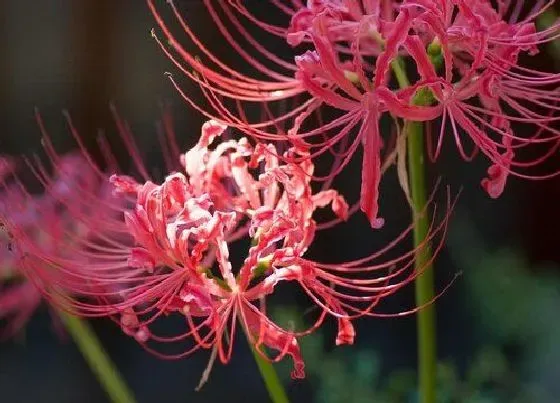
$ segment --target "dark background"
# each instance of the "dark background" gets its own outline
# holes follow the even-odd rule
[[[0,8],[0,155],[40,152],[40,135],[33,116],[34,108],[38,107],[59,150],[64,151],[74,148],[61,111],[68,109],[86,143],[93,146],[95,135],[100,128],[110,136],[117,133],[108,106],[111,101],[130,123],[150,169],[162,171],[155,128],[162,102],[170,103],[176,123],[179,142],[183,148],[197,140],[202,118],[186,106],[164,76],[164,71],[176,71],[166,59],[150,36],[150,30],[155,24],[145,4],[139,0],[91,0],[87,1],[55,0],[1,0]],[[487,166],[482,157],[471,163],[461,162],[451,143],[436,165],[430,168],[432,179],[440,178],[456,193],[462,188],[456,219],[452,223],[452,247],[443,251],[437,263],[437,274],[440,287],[446,284],[457,271],[464,274],[438,303],[439,357],[456,363],[459,373],[466,373],[478,348],[493,339],[494,330],[478,323],[485,301],[472,301],[466,290],[471,275],[462,256],[466,255],[472,265],[483,264],[487,256],[502,250],[514,251],[523,261],[524,272],[540,277],[542,270],[533,268],[547,266],[546,273],[555,279],[560,262],[558,229],[560,225],[560,180],[526,181],[511,177],[503,196],[497,200],[490,200],[478,185]],[[267,401],[267,396],[255,364],[244,340],[239,339],[231,362],[228,366],[216,365],[208,384],[198,393],[193,391],[210,355],[204,352],[178,362],[161,361],[151,356],[110,322],[98,320],[93,323],[104,345],[141,402],[211,402],[226,399],[230,402]],[[0,400],[7,402],[105,402],[105,395],[70,339],[56,330],[47,308],[43,306],[19,337],[0,344]],[[381,208],[391,228],[373,236],[361,216],[353,218],[350,223],[321,235],[312,252],[326,260],[337,261],[360,256],[380,245],[407,225],[409,216],[393,171],[384,179]],[[416,357],[414,316],[396,319],[358,321],[356,346],[339,348],[341,357],[353,355],[369,360],[364,351],[374,349],[381,363],[381,377],[401,368],[414,368]],[[177,1],[196,29],[226,60],[233,55],[214,31],[200,1]],[[312,374],[305,381],[285,382],[293,402],[320,401],[325,382]],[[543,373],[517,374],[523,380],[530,376],[545,384],[551,396],[560,396],[560,392],[554,382],[560,375],[558,367],[543,367]],[[521,313],[520,321],[550,314],[559,309],[558,288],[553,288],[553,298],[545,305],[548,313],[528,310]],[[343,188],[355,196],[359,181],[359,164],[354,164],[345,172]],[[387,304],[388,312],[410,307],[413,302],[413,292],[411,288]],[[321,348],[326,358],[333,354],[333,330],[327,327]],[[513,361],[524,347],[505,345],[505,356]],[[126,150],[115,141],[114,150],[124,166],[128,165]],[[500,286],[488,287],[488,304],[503,291]],[[550,56],[542,55],[538,62],[550,65],[554,62]],[[280,54],[289,55],[289,47],[277,47]],[[321,375],[335,378],[344,375],[336,372]],[[559,349],[552,344],[544,356]],[[553,169],[560,161],[557,157],[549,166]],[[514,293],[512,303],[524,297]]]

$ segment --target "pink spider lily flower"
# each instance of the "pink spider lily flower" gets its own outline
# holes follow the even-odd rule
[[[66,299],[82,297],[78,294],[68,295],[70,286],[65,288],[60,285],[77,280],[88,296],[92,293],[85,271],[93,256],[111,246],[109,240],[120,244],[130,239],[129,232],[120,225],[114,225],[114,217],[120,217],[127,200],[114,195],[113,188],[107,177],[93,161],[92,157],[86,153],[80,138],[68,114],[66,116],[71,131],[82,151],[63,155],[58,154],[53,147],[41,117],[37,111],[36,118],[43,137],[43,144],[51,165],[50,171],[37,157],[32,161],[25,157],[19,163],[37,180],[31,185],[28,178],[24,181],[16,170],[16,158],[0,158],[0,230],[0,240],[3,247],[0,252],[0,277],[3,284],[0,288],[0,317],[14,317],[8,323],[7,334],[12,335],[22,327],[38,305],[42,296],[60,309],[67,310]],[[168,113],[164,113],[161,135],[166,164],[171,166],[171,159],[178,157]],[[131,137],[128,126],[112,108],[120,135],[130,150],[140,175],[148,175],[139,160],[136,147]],[[109,168],[115,172],[116,165],[104,139],[99,137],[99,144]],[[61,269],[44,257],[57,256],[60,261],[75,261],[76,265],[70,271]],[[71,255],[76,251],[81,251],[80,255]],[[168,145],[162,137],[167,137]],[[181,167],[177,161],[174,166]],[[74,246],[65,248],[69,243]],[[32,189],[28,190],[24,182]]]
[[[223,99],[247,101],[246,97],[232,91],[224,93],[211,66],[215,64],[223,69],[221,79],[238,83],[238,73],[229,69],[204,47],[174,5],[172,10],[183,28],[209,61],[198,60],[178,44],[151,1],[149,5],[167,40],[179,56],[175,57],[159,42],[174,63],[181,67],[181,59],[189,65],[181,69],[199,83],[213,113],[199,107],[208,116],[239,128],[252,137],[262,140],[288,139],[299,148],[306,147],[310,159],[327,152],[335,156],[332,168],[328,175],[312,177],[329,186],[360,146],[364,149],[360,206],[374,227],[380,227],[383,221],[378,215],[378,190],[381,168],[391,162],[394,151],[379,129],[379,121],[385,114],[405,120],[429,122],[428,145],[430,159],[435,160],[441,152],[444,137],[452,135],[462,159],[471,160],[479,149],[491,162],[487,177],[482,180],[483,187],[493,199],[502,193],[509,174],[530,178],[543,178],[558,174],[540,175],[524,172],[556,154],[560,138],[558,128],[558,74],[539,71],[521,66],[521,55],[535,55],[539,45],[556,39],[559,34],[558,23],[538,33],[535,19],[555,2],[539,0],[527,8],[522,1],[409,0],[405,1],[353,0],[311,0],[306,3],[297,1],[287,5],[278,1],[270,2],[285,12],[290,20],[285,29],[262,22],[239,1],[227,0],[214,7],[210,1],[204,2],[219,30],[245,60],[254,60],[253,66],[277,83],[291,82],[293,92],[271,87],[280,98],[287,99],[304,94],[312,97],[290,110],[276,114],[268,105],[270,92],[249,100],[261,103],[269,119],[255,124],[248,122],[240,107],[236,114]],[[236,43],[234,31],[251,43],[256,41],[240,23],[239,17],[248,20],[267,32],[283,37],[292,45],[304,44],[313,48],[295,57],[295,72],[292,63],[285,67],[290,71],[280,77],[265,69]],[[417,69],[409,88],[397,89],[390,73],[392,64],[404,58]],[[282,64],[275,55],[258,46],[259,56],[277,66]],[[339,114],[328,122],[316,117],[321,111],[334,108]],[[523,151],[530,146],[543,152],[530,160],[522,160]],[[475,145],[472,153],[465,150],[466,137]],[[173,83],[188,102],[195,103],[178,86],[172,77]],[[428,105],[415,105],[421,96]],[[195,70],[199,75],[191,75],[188,68]],[[256,88],[243,82],[243,88]],[[218,7],[226,18],[217,12]]]
[[[381,174],[381,168],[384,164],[381,151],[385,143],[380,132],[379,122],[385,111],[399,117],[422,121],[435,119],[442,113],[439,106],[421,108],[413,105],[405,105],[389,87],[388,71],[391,63],[398,55],[398,48],[405,40],[413,19],[408,9],[403,9],[396,17],[394,21],[386,21],[382,25],[378,10],[368,18],[362,17],[359,29],[355,29],[355,34],[348,46],[352,61],[341,62],[339,53],[330,38],[332,29],[338,19],[332,17],[341,13],[339,9],[332,10],[328,7],[334,5],[343,6],[338,2],[323,2],[305,33],[311,40],[315,49],[296,57],[298,68],[296,75],[303,83],[308,92],[325,104],[344,112],[341,116],[326,124],[310,131],[303,131],[299,128],[307,116],[301,115],[289,132],[291,136],[305,139],[319,135],[327,139],[318,143],[307,145],[320,153],[338,143],[341,148],[340,157],[342,162],[329,175],[334,175],[347,164],[359,145],[363,145],[362,182],[360,206],[374,227],[380,227],[384,221],[378,217],[378,191]],[[366,62],[364,56],[368,54],[367,43],[361,40],[364,31],[371,37],[375,39],[379,52],[376,65]],[[392,156],[391,149],[385,154]],[[383,26],[382,33],[376,30]]]
[[[8,319],[7,325],[3,332],[5,336],[12,336],[22,328],[41,302],[42,289],[49,284],[63,282],[64,274],[47,265],[37,266],[32,269],[22,262],[26,257],[26,253],[19,247],[21,238],[30,239],[40,253],[55,254],[66,257],[65,251],[60,248],[66,238],[86,240],[102,208],[99,204],[95,208],[83,209],[79,212],[92,218],[87,226],[73,220],[75,211],[69,211],[75,207],[84,205],[76,201],[81,197],[75,190],[78,186],[81,190],[96,195],[101,202],[110,197],[108,182],[103,186],[88,163],[78,153],[63,155],[56,162],[56,175],[51,179],[42,166],[38,165],[35,172],[41,186],[46,189],[42,194],[31,194],[25,189],[17,175],[14,162],[10,170],[0,180],[3,189],[0,193],[0,217],[5,225],[0,235],[3,247],[0,253],[0,316]]]
[[[58,237],[56,249],[43,250],[36,239],[7,217],[8,227],[13,233],[24,271],[35,274],[43,284],[41,291],[63,308],[84,316],[109,316],[119,323],[124,332],[133,337],[148,350],[161,357],[181,358],[201,349],[210,349],[225,364],[231,358],[236,330],[241,328],[256,350],[272,362],[289,355],[294,363],[293,377],[304,376],[304,366],[297,339],[317,329],[329,315],[338,321],[337,344],[352,343],[356,335],[351,320],[361,316],[385,316],[375,310],[381,300],[409,284],[422,270],[414,270],[414,249],[396,257],[387,257],[410,233],[412,226],[381,250],[364,258],[340,264],[327,264],[305,258],[320,225],[312,218],[315,210],[329,205],[338,221],[348,218],[348,205],[336,191],[328,190],[315,193],[311,190],[312,162],[307,158],[300,159],[301,151],[292,148],[282,155],[283,159],[300,162],[284,163],[274,146],[262,144],[252,146],[247,139],[217,141],[227,128],[211,120],[204,125],[199,143],[181,158],[185,171],[171,174],[159,185],[150,180],[140,183],[130,177],[117,175],[110,177],[118,203],[100,201],[96,192],[89,192],[77,182],[75,188],[67,188],[68,194],[79,194],[78,198],[57,197],[70,214],[74,224],[87,229],[88,237]],[[274,323],[266,314],[267,300],[279,285],[286,282],[301,288],[319,308],[319,318],[306,330],[284,329]],[[252,240],[245,259],[236,269],[229,257],[232,244],[243,236]],[[157,324],[167,317],[179,318],[184,326],[178,333],[161,334]],[[446,231],[447,216],[442,222],[432,226],[429,237],[419,248],[425,247]],[[94,206],[108,204],[111,208],[90,216],[84,213]],[[55,185],[40,173],[51,194],[55,194]],[[49,238],[55,236],[39,227],[35,234]],[[180,351],[170,353],[167,346],[176,346]],[[439,241],[434,247],[436,254],[443,244]]]
[[[290,243],[292,249],[303,253],[313,238],[315,226],[311,216],[315,208],[332,203],[334,211],[344,220],[348,214],[348,206],[335,191],[327,191],[311,196],[308,175],[303,169],[311,169],[307,161],[304,167],[280,167],[274,152],[268,147],[261,146],[252,151],[246,139],[225,141],[208,150],[214,138],[222,134],[225,128],[210,121],[203,126],[203,133],[198,144],[182,158],[186,171],[193,175],[188,177],[181,173],[172,174],[159,186],[149,181],[144,184],[135,183],[130,177],[115,176],[111,178],[118,194],[135,196],[134,207],[125,209],[121,221],[113,219],[108,226],[128,229],[133,242],[119,244],[108,236],[99,236],[99,245],[92,244],[85,250],[72,241],[66,243],[67,249],[77,248],[71,258],[36,253],[34,257],[61,268],[68,277],[64,283],[73,295],[94,297],[95,303],[65,300],[65,307],[84,315],[117,315],[124,331],[142,343],[180,340],[190,335],[200,344],[176,357],[183,356],[208,344],[199,340],[200,326],[209,327],[214,336],[213,344],[223,362],[227,362],[231,353],[223,350],[222,343],[228,323],[239,315],[245,330],[258,349],[261,344],[293,357],[295,364],[294,376],[302,376],[303,365],[295,337],[272,323],[255,306],[255,300],[265,296],[250,285],[252,273],[262,266],[260,254],[271,255],[280,239]],[[232,275],[227,243],[234,239],[240,228],[258,238],[237,278]],[[161,314],[180,313],[192,327],[189,334],[176,337],[157,336],[148,328]],[[249,170],[263,164],[267,172],[261,179],[254,179]],[[98,261],[88,261],[89,249],[97,250]],[[204,317],[203,323],[192,328],[193,318]],[[85,283],[83,271],[72,272],[85,265],[88,271]],[[216,261],[219,279],[210,271]],[[231,188],[229,195],[223,193],[226,186]],[[236,329],[230,329],[232,338]]]
[[[212,108],[218,112],[219,116],[203,112],[214,119],[224,121],[229,125],[241,128],[254,137],[261,140],[291,139],[300,146],[313,147],[306,158],[313,158],[327,151],[332,152],[336,157],[332,172],[325,177],[316,176],[312,179],[325,181],[324,188],[328,188],[333,176],[345,166],[361,141],[366,142],[367,156],[364,160],[364,181],[361,206],[374,227],[380,227],[384,221],[377,216],[377,191],[381,168],[381,158],[377,156],[382,143],[376,132],[377,124],[375,115],[362,129],[360,135],[348,146],[348,133],[366,113],[368,103],[341,72],[330,70],[336,81],[354,97],[353,102],[347,101],[342,110],[352,109],[353,114],[337,120],[310,133],[302,134],[296,129],[322,104],[334,106],[330,99],[325,99],[310,88],[304,74],[297,71],[301,69],[301,59],[296,59],[296,63],[288,66],[292,73],[289,79],[296,91],[287,91],[278,87],[271,90],[278,96],[273,99],[287,99],[300,94],[304,91],[314,96],[311,100],[278,117],[272,117],[255,125],[249,124],[242,113],[240,117],[233,116],[218,97],[230,98],[239,101],[248,101],[246,97],[230,92],[225,94],[220,83],[216,81],[216,72],[189,53],[178,43],[151,1],[148,1],[150,8],[170,45],[185,62],[201,76],[192,74],[158,41],[171,60],[186,74],[200,84]],[[260,24],[256,18],[238,1],[219,2],[219,6],[245,39],[253,43],[254,39],[239,24],[233,13],[236,12],[253,22],[266,31],[284,37],[289,37],[293,29],[273,27],[264,23]],[[246,59],[260,71],[283,83],[288,77],[281,77],[259,68],[260,64],[253,59],[237,44],[220,18],[211,2],[205,0],[204,4],[227,41]],[[204,47],[181,16],[175,5],[171,2],[171,7],[180,24],[191,39],[210,60],[224,70],[224,74],[236,77],[241,76],[227,67]],[[294,10],[280,6],[280,2],[272,2],[296,20],[296,11],[306,11],[302,2],[294,2]],[[277,130],[280,123],[286,126],[290,121],[294,126],[287,135],[280,136],[269,129]],[[285,67],[285,63],[281,63],[269,52],[257,47],[262,56]],[[390,12],[389,1],[382,4],[371,4],[368,9],[383,9],[384,13]],[[324,135],[329,129],[336,130],[342,128],[341,132],[333,139],[324,140]],[[250,99],[261,103],[271,101],[256,84],[260,96]],[[311,146],[306,140],[312,136],[323,140]],[[243,88],[254,88],[254,85],[236,82]],[[333,145],[344,142],[339,151],[334,151]],[[194,104],[185,93],[180,92],[189,103]],[[219,75],[217,76],[230,83],[232,79]],[[324,10],[328,5],[316,5],[318,9]],[[272,113],[267,106],[263,106],[269,116]],[[340,2],[328,2],[331,7]],[[329,85],[335,84],[332,76]],[[353,125],[345,125],[353,121]]]
[[[215,208],[208,194],[194,199],[188,190],[189,186],[187,178],[181,174],[174,174],[162,186],[144,185],[137,202],[143,202],[142,207],[137,206],[135,218],[125,218],[138,246],[134,264],[138,256],[143,256],[138,267],[146,267],[149,272],[146,281],[156,276],[168,277],[162,283],[161,294],[157,293],[153,286],[140,289],[125,298],[125,302],[139,300],[128,312],[139,317],[147,311],[142,305],[159,296],[153,317],[143,323],[141,318],[135,326],[144,326],[161,313],[177,313],[182,316],[189,327],[188,331],[174,339],[190,337],[195,340],[195,345],[175,357],[183,357],[202,347],[216,349],[219,359],[225,363],[230,359],[238,318],[243,329],[257,349],[262,345],[279,352],[278,360],[288,353],[294,361],[294,377],[303,377],[303,363],[295,336],[273,324],[257,306],[259,298],[264,296],[257,286],[250,286],[251,274],[257,270],[260,251],[274,246],[274,242],[295,228],[287,217],[261,235],[261,240],[252,249],[249,256],[237,275],[233,274],[226,234],[236,225],[236,213],[220,211]],[[217,270],[212,271],[213,265],[206,259],[212,249],[215,253]],[[150,333],[150,338],[157,342],[174,340]]]
[[[435,149],[430,135],[428,139],[431,159],[435,159],[440,153],[445,132],[450,127],[461,156],[468,161],[474,157],[464,152],[462,133],[467,134],[475,145],[475,151],[481,150],[492,162],[487,178],[481,184],[491,197],[496,198],[502,193],[508,174],[531,178],[548,177],[556,174],[542,176],[526,174],[519,170],[535,166],[556,153],[559,143],[559,132],[557,128],[558,114],[559,75],[526,68],[520,64],[520,57],[524,54],[535,55],[538,51],[537,45],[553,40],[559,36],[559,24],[555,25],[541,32],[536,32],[535,19],[554,2],[536,1],[525,18],[519,18],[524,2],[498,2],[497,8],[487,1],[445,1],[440,6],[433,2],[410,1],[424,10],[418,17],[418,21],[424,24],[424,36],[432,41],[430,46],[440,49],[444,65],[440,75],[436,72],[425,52],[416,44],[416,50],[408,47],[409,52],[416,63],[421,78],[415,89],[430,88],[435,103],[443,106],[443,114]],[[535,146],[545,150],[543,154],[530,161],[516,160],[516,152],[528,146]],[[527,136],[522,136],[514,131],[514,125],[531,133]]]
[[[350,119],[357,114],[361,122],[359,136],[364,144],[364,156],[361,206],[373,223],[377,212],[376,204],[380,162],[378,149],[382,143],[375,125],[363,139],[368,124],[372,125],[365,116],[372,115],[376,121],[385,110],[394,116],[413,121],[431,121],[441,117],[442,121],[436,151],[430,154],[434,160],[440,152],[444,134],[449,122],[460,153],[467,160],[472,159],[464,151],[459,128],[466,133],[493,164],[481,184],[492,198],[498,197],[503,190],[508,173],[526,176],[515,169],[534,166],[554,154],[560,143],[557,129],[558,75],[533,71],[519,67],[516,73],[520,52],[536,53],[536,44],[552,40],[558,36],[558,24],[542,33],[536,33],[534,18],[552,3],[537,2],[527,18],[517,23],[505,23],[502,18],[511,5],[502,3],[496,11],[488,1],[453,1],[443,2],[410,0],[394,7],[398,12],[394,19],[382,20],[378,9],[361,20],[363,24],[360,29],[354,28],[354,38],[350,38],[351,61],[341,62],[339,49],[333,43],[333,33],[348,32],[350,16],[357,21],[357,11],[365,10],[355,2],[313,2],[304,10],[306,25],[299,24],[299,37],[310,38],[316,51],[309,51],[296,59],[299,69],[297,73],[310,93],[327,104],[348,113],[331,123],[341,124],[329,139],[340,139],[345,130],[357,122]],[[417,67],[419,78],[410,89],[391,91],[388,71],[398,55],[411,57]],[[515,160],[515,151],[528,145],[546,145],[545,154],[529,162]],[[361,39],[365,31],[383,47],[374,63],[366,63],[364,57],[377,51]],[[534,124],[538,132],[522,138],[513,132],[512,123]],[[430,106],[416,106],[411,104],[413,97],[424,90],[435,97]],[[445,76],[438,76],[432,59],[435,47],[441,49]],[[303,136],[325,132],[329,124],[309,132],[300,132],[299,122],[291,129]],[[530,89],[528,98],[521,87]],[[510,114],[503,105],[507,106],[515,112]],[[358,104],[360,100],[367,106],[360,108]],[[520,12],[517,6],[512,19]]]
[[[2,330],[2,338],[10,337],[14,335],[22,329],[39,304],[41,298],[41,294],[31,282],[25,280],[18,271],[12,251],[11,237],[2,224],[0,231],[0,243],[2,247],[0,250],[0,318],[7,320],[7,324]],[[15,163],[12,158],[4,157],[0,157],[0,183],[5,183],[10,175],[15,171]],[[11,196],[7,191],[0,193],[0,216],[6,211],[7,206],[12,204],[7,198],[18,198],[21,196],[17,194]],[[28,214],[22,214],[22,219]]]

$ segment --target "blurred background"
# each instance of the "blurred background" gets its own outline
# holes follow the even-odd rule
[[[469,164],[459,159],[451,143],[431,170],[432,181],[439,178],[456,193],[462,188],[446,247],[437,260],[436,269],[440,289],[459,271],[462,275],[438,302],[439,390],[441,402],[560,402],[560,326],[557,315],[560,309],[560,203],[560,180],[526,181],[511,177],[504,194],[499,200],[490,200],[478,185],[488,166],[482,157]],[[151,38],[150,30],[155,24],[144,2],[139,0],[0,0],[0,154],[27,155],[41,151],[40,137],[33,111],[38,107],[57,149],[63,152],[75,147],[61,111],[68,110],[86,144],[92,148],[99,129],[108,135],[122,166],[129,164],[125,148],[116,140],[116,129],[108,106],[112,101],[130,124],[150,170],[160,173],[163,169],[155,127],[164,104],[172,109],[179,145],[184,149],[196,141],[203,118],[184,104],[163,73],[176,71]],[[356,345],[334,348],[334,329],[328,326],[301,342],[308,376],[304,381],[290,381],[288,363],[278,366],[293,402],[349,403],[374,402],[415,402],[416,358],[415,321],[412,317],[358,321]],[[181,361],[162,361],[150,355],[111,322],[98,320],[92,322],[106,349],[141,402],[213,402],[226,398],[228,402],[269,401],[250,351],[243,339],[238,340],[231,364],[214,366],[209,383],[199,392],[193,392],[210,355],[204,352]],[[4,402],[106,402],[105,396],[74,344],[57,326],[47,307],[43,307],[16,338],[0,342],[0,400]],[[373,235],[362,216],[319,236],[311,254],[333,262],[370,253],[409,224],[407,205],[393,200],[403,200],[394,171],[384,179],[381,208],[391,228]],[[175,1],[210,47],[235,61],[232,50],[222,42],[199,0]],[[281,298],[273,314],[281,323],[304,323],[307,306],[288,294]],[[385,305],[389,313],[413,307],[412,286]],[[359,164],[351,165],[339,182],[356,198],[359,181]],[[551,48],[531,62],[559,70]],[[268,10],[262,1],[248,0],[263,11]],[[560,157],[550,161],[549,171],[559,166]],[[279,54],[289,55],[290,48],[278,47]]]

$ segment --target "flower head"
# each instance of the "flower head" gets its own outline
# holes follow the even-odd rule
[[[11,317],[4,331],[6,335],[11,336],[21,329],[41,301],[41,291],[65,280],[65,273],[43,261],[39,265],[30,255],[43,256],[58,255],[62,260],[72,258],[62,246],[71,239],[75,242],[86,243],[91,241],[90,236],[95,227],[95,220],[103,215],[103,203],[107,202],[110,194],[86,160],[77,153],[72,153],[56,158],[56,175],[51,179],[40,165],[35,168],[39,184],[43,189],[42,193],[30,194],[23,186],[16,174],[15,163],[11,163],[11,168],[0,180],[3,186],[0,196],[0,217],[4,223],[0,238],[4,246],[0,251],[0,317]],[[79,191],[95,194],[98,204],[94,206],[83,202]],[[86,223],[73,220],[76,215],[90,218]]]
[[[314,192],[311,185],[314,167],[306,152],[293,147],[281,154],[272,144],[253,144],[246,138],[225,139],[226,126],[210,121],[203,126],[199,142],[181,157],[182,171],[171,173],[159,184],[151,180],[139,182],[129,176],[117,175],[102,179],[113,188],[108,200],[101,197],[98,189],[88,189],[79,181],[69,182],[64,194],[80,196],[68,198],[58,195],[54,198],[68,214],[68,221],[85,229],[84,236],[61,236],[41,228],[36,234],[58,247],[47,250],[8,215],[9,228],[13,229],[17,247],[25,257],[21,262],[22,268],[45,284],[38,288],[62,308],[84,316],[109,316],[119,323],[124,332],[134,338],[148,350],[162,357],[181,358],[201,349],[211,349],[224,364],[231,358],[236,330],[241,329],[258,352],[273,362],[289,355],[294,363],[293,377],[302,377],[305,369],[297,339],[317,329],[329,315],[339,323],[336,344],[352,344],[356,335],[351,321],[357,317],[382,315],[375,311],[382,299],[398,291],[422,272],[413,270],[414,250],[390,259],[384,256],[405,239],[412,226],[380,251],[358,260],[337,264],[327,264],[305,257],[319,227],[314,217],[315,210],[329,206],[337,220],[346,220],[350,210],[343,197],[331,189]],[[303,291],[318,308],[318,318],[307,330],[299,331],[279,327],[267,316],[267,301],[280,284],[290,284]],[[161,334],[158,323],[168,317],[179,318],[184,327],[174,334]],[[245,259],[239,264],[230,259],[231,248],[248,244],[235,242],[244,238],[251,241]],[[446,220],[434,226],[424,246],[445,230]],[[55,182],[41,175],[51,195],[55,196]],[[176,346],[180,351],[169,353],[167,345]],[[92,211],[97,205],[110,207]]]
[[[298,147],[306,147],[310,159],[328,152],[333,155],[332,170],[326,175],[312,178],[330,184],[361,145],[363,149],[361,206],[374,228],[383,224],[378,212],[378,189],[383,168],[392,162],[396,153],[392,142],[380,128],[380,120],[386,115],[398,120],[430,122],[431,130],[426,134],[430,158],[434,161],[441,152],[444,137],[452,137],[462,158],[470,161],[480,150],[489,160],[491,165],[481,185],[494,199],[502,193],[509,175],[533,178],[553,176],[523,172],[539,165],[555,153],[560,143],[558,127],[558,74],[535,70],[522,64],[524,54],[536,55],[538,46],[559,37],[559,23],[541,31],[537,30],[535,21],[554,1],[536,1],[530,8],[523,1],[509,2],[446,0],[367,1],[363,0],[311,0],[306,2],[294,2],[289,6],[273,0],[269,4],[286,14],[286,27],[270,25],[239,1],[224,1],[215,6],[209,1],[204,2],[212,19],[228,43],[254,68],[267,77],[267,82],[251,79],[226,65],[205,47],[173,4],[172,10],[184,30],[203,53],[203,59],[197,59],[178,43],[151,0],[150,8],[176,56],[158,41],[166,53],[180,69],[200,84],[210,108],[202,110],[208,116],[238,128],[254,138],[263,141],[288,140]],[[243,27],[242,20],[249,21],[270,35],[284,38],[293,48],[293,62],[287,62],[260,43]],[[245,102],[259,102],[268,117],[256,123],[249,122],[239,105]],[[309,98],[288,111],[272,107],[275,101],[304,95]],[[523,153],[530,146],[542,154],[525,162]],[[408,64],[414,72],[410,83],[403,73]],[[244,41],[254,45],[255,54],[246,51],[242,45]],[[472,152],[466,150],[467,139],[475,146]],[[216,8],[221,9],[231,24],[227,24]],[[194,101],[181,91],[181,95],[193,105]],[[401,133],[398,123],[391,134]],[[297,50],[303,44],[307,49]]]

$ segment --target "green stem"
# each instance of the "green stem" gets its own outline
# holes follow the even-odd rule
[[[67,331],[72,337],[90,368],[113,403],[134,403],[135,401],[132,393],[105,351],[88,323],[75,316],[59,311],[59,315]]]
[[[407,121],[404,126],[406,131],[410,190],[411,194],[414,225],[413,236],[416,249],[415,264],[416,271],[423,271],[415,280],[416,306],[423,306],[417,315],[418,378],[420,403],[434,403],[436,399],[436,368],[437,364],[436,341],[436,318],[435,305],[428,303],[434,299],[434,272],[431,264],[432,256],[431,250],[427,245],[423,245],[428,234],[430,223],[426,208],[427,196],[425,178],[425,170],[423,124],[419,122]],[[401,60],[397,59],[391,65],[401,89],[410,85]],[[430,101],[430,94],[423,92],[418,92],[413,101],[415,105],[427,105]]]
[[[272,364],[261,356],[252,345],[250,346],[262,377],[271,399],[273,403],[289,403],[289,400],[280,380]]]
[[[418,373],[419,381],[420,403],[435,403],[436,381],[436,329],[435,304],[430,304],[434,297],[434,272],[431,264],[432,254],[431,249],[427,246],[419,246],[424,243],[429,231],[429,220],[426,208],[427,199],[424,168],[424,148],[423,125],[419,122],[408,122],[407,127],[408,131],[407,135],[408,157],[410,180],[411,197],[413,205],[414,227],[414,244],[417,248],[415,264],[416,270],[423,271],[415,280],[416,306],[424,306],[417,314]]]

